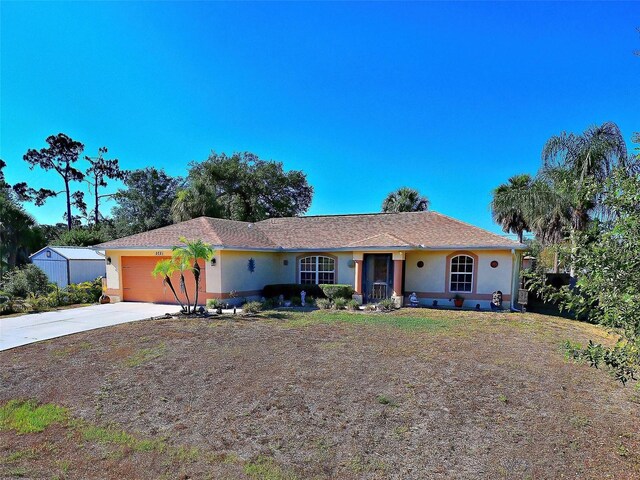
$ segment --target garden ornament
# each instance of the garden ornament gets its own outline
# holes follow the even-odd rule
[[[417,307],[419,303],[418,300],[418,298],[415,292],[412,292],[409,297],[409,302],[411,307]]]

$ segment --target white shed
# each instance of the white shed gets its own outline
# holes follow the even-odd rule
[[[30,256],[31,262],[46,273],[50,282],[55,283],[60,287],[65,287],[70,284],[92,281],[99,277],[106,277],[106,264],[104,254],[88,247],[62,246],[47,246]]]

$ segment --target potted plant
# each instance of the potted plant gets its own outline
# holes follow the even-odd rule
[[[464,301],[464,297],[458,294],[456,294],[453,298],[454,303],[455,307],[460,308],[463,306]]]

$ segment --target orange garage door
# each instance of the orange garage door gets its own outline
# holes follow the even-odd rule
[[[138,257],[126,256],[121,258],[122,269],[123,301],[162,303],[177,303],[169,287],[164,285],[161,277],[154,278],[151,273],[158,261],[162,259],[161,257]],[[185,273],[185,278],[188,294],[193,302],[195,280],[191,271]],[[201,269],[199,296],[204,302],[205,282],[205,267],[200,261]],[[185,302],[185,296],[180,290],[179,274],[174,274],[171,280],[180,298]]]

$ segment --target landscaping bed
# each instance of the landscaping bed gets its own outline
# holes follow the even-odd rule
[[[301,478],[492,478],[599,478],[634,479],[640,477],[640,392],[632,384],[624,388],[607,373],[565,359],[563,341],[614,341],[596,326],[541,315],[405,309],[388,314],[317,311],[309,313],[267,311],[253,317],[236,316],[155,320],[120,325],[0,352],[0,477],[53,478]]]

